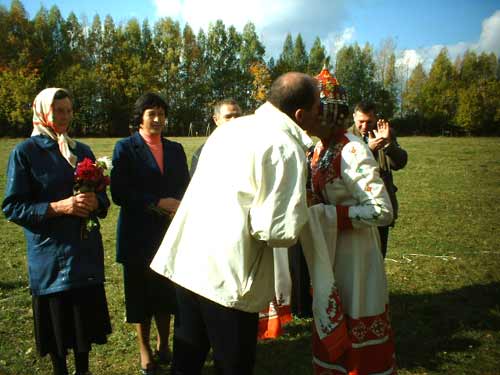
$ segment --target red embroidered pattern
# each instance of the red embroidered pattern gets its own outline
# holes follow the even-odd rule
[[[333,284],[331,290],[328,300],[328,305],[326,311],[327,315],[329,319],[329,324],[321,324],[321,331],[327,335],[333,332],[343,319],[344,315],[337,287]]]
[[[347,321],[349,333],[353,343],[362,343],[371,340],[379,339],[390,334],[391,328],[389,320],[388,311],[386,310],[383,314],[371,317],[366,317],[358,319],[353,319],[349,317]]]
[[[331,183],[334,179],[341,178],[340,168],[341,164],[341,154],[343,147],[350,141],[345,135],[345,130],[341,133],[335,134],[331,141],[325,147],[320,141],[316,146],[313,153],[309,154],[309,159],[311,170],[312,186],[314,194],[321,196],[321,193],[327,183]]]

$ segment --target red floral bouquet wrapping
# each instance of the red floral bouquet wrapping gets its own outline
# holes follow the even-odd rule
[[[77,164],[74,176],[74,186],[73,191],[75,195],[82,193],[91,192],[99,193],[105,191],[107,186],[110,184],[110,178],[104,173],[108,169],[109,161],[107,158],[101,158],[94,162],[89,158],[84,158],[81,162]],[[92,214],[87,218],[83,220],[82,227],[82,238],[86,238],[86,237],[90,231],[99,226],[98,222],[94,214]]]

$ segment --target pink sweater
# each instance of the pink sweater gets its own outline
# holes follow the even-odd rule
[[[142,129],[139,129],[139,133],[146,143],[151,151],[153,155],[162,174],[163,174],[164,170],[164,166],[163,149],[161,139],[161,135],[146,135]]]

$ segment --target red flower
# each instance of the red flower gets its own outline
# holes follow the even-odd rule
[[[74,189],[75,193],[92,192],[100,192],[105,191],[106,187],[110,182],[109,177],[104,175],[104,168],[99,164],[94,162],[89,158],[84,158],[79,164],[78,162],[75,172],[75,184]]]
[[[94,162],[89,158],[84,158],[81,162],[77,164],[74,176],[74,195],[89,192],[104,192],[110,183],[110,178],[103,173],[106,168],[106,165],[100,162]],[[87,238],[88,234],[92,229],[97,228],[99,225],[94,214],[89,215],[91,216],[82,221],[81,232],[82,239]]]

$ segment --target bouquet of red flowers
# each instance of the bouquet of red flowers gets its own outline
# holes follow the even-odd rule
[[[74,195],[87,192],[94,192],[96,193],[105,191],[107,186],[110,184],[110,180],[109,176],[105,175],[105,170],[107,170],[110,163],[108,159],[104,158],[98,159],[95,163],[89,158],[84,158],[81,162],[77,164],[74,176],[74,187],[73,189]],[[89,218],[86,218],[82,224],[82,238],[85,238],[88,233],[94,228],[98,227],[98,223],[95,217],[92,213]]]

